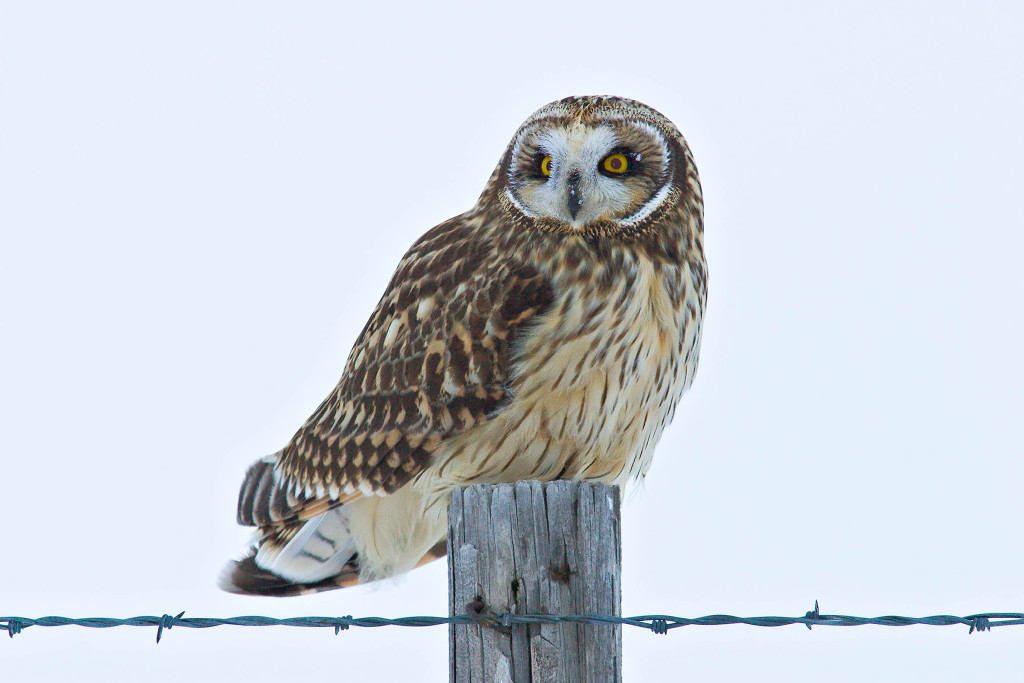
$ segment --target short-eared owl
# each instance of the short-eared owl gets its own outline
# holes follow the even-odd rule
[[[621,484],[647,473],[656,444],[696,371],[706,293],[702,196],[696,167],[684,138],[667,118],[639,102],[613,97],[573,97],[549,104],[532,115],[517,131],[474,208],[428,231],[407,252],[352,350],[339,384],[281,451],[256,462],[247,473],[239,495],[237,522],[259,528],[256,546],[247,557],[228,566],[220,584],[227,590],[244,593],[289,595],[341,587],[398,574],[444,554],[449,491],[469,484],[569,478]]]

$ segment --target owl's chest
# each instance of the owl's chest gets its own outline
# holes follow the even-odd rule
[[[546,414],[560,421],[564,418],[573,429],[571,436],[579,441],[586,441],[593,430],[627,428],[632,417],[655,400],[667,398],[675,382],[681,333],[681,312],[674,303],[669,281],[650,266],[641,264],[631,278],[624,278],[607,294],[590,292],[585,285],[566,291],[558,305],[532,332],[528,347],[523,350],[517,385],[519,398],[532,397]]]
[[[628,276],[600,294],[585,286],[559,288],[553,305],[522,338],[516,354],[510,399],[503,409],[486,422],[445,443],[438,452],[435,474],[449,486],[469,481],[494,482],[530,479],[582,478],[620,484],[646,471],[654,447],[695,369],[696,355],[687,352],[699,338],[699,318],[692,320],[693,296],[672,286],[686,287],[687,280],[642,264]]]
[[[686,338],[684,297],[672,287],[678,281],[642,262],[628,277],[621,278],[610,291],[598,292],[584,284],[562,289],[548,313],[540,319],[524,341],[513,378],[513,397],[504,413],[489,424],[505,452],[504,473],[519,478],[584,478],[618,482],[647,468],[652,449],[686,385],[688,374],[682,351]]]

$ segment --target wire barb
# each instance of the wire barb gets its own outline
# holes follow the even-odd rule
[[[17,618],[10,618],[6,624],[0,625],[8,631],[9,638],[12,638],[16,635],[21,633],[23,626],[21,621]]]
[[[668,621],[665,619],[656,619],[651,619],[650,628],[654,634],[665,635],[668,633]]]
[[[173,617],[168,614],[163,614],[160,618],[158,624],[158,628],[156,636],[156,643],[159,644],[163,634],[164,629],[170,630],[183,616],[185,612],[183,611]]]
[[[969,634],[973,634],[976,630],[979,632],[983,632],[991,629],[991,625],[988,617],[981,615],[967,618],[970,619],[970,627]]]
[[[808,611],[805,615],[805,619],[810,620],[819,621],[821,617],[820,613],[818,599],[815,602],[814,611]],[[808,630],[812,630],[812,623],[804,623]]]

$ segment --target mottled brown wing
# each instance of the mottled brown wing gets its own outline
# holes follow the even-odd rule
[[[428,232],[406,254],[352,351],[339,384],[276,458],[255,463],[240,494],[238,517],[241,524],[264,526],[309,518],[360,494],[393,492],[427,467],[433,452],[442,441],[484,421],[506,399],[510,368],[510,349],[518,332],[535,316],[549,308],[553,297],[550,285],[538,273],[479,239],[479,227],[458,216]]]

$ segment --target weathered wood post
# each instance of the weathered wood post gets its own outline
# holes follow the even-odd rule
[[[621,551],[619,490],[614,487],[578,481],[531,482],[474,486],[453,492],[449,515],[448,558],[450,616],[475,611],[485,614],[621,615]],[[561,623],[503,626],[480,624],[450,626],[450,679],[452,683],[524,683],[531,682],[588,683],[621,683],[621,626]]]

